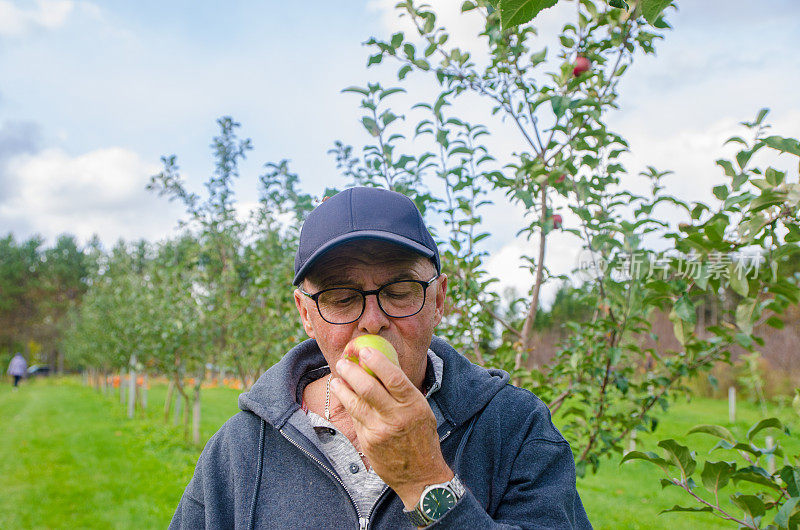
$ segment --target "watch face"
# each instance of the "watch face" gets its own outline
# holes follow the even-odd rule
[[[437,519],[446,513],[450,508],[456,504],[457,500],[451,491],[445,488],[438,487],[429,491],[424,497],[421,504],[421,508],[425,515],[433,519]]]

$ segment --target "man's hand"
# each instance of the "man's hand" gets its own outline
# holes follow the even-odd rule
[[[371,376],[355,363],[344,360],[337,361],[336,369],[340,378],[334,378],[331,382],[331,391],[351,416],[358,439],[375,472],[398,494],[407,509],[413,509],[427,485],[449,481],[454,475],[447,465],[441,453],[434,414],[423,395],[412,383],[403,371],[379,352],[371,348],[361,348],[360,359],[376,374],[377,379]]]

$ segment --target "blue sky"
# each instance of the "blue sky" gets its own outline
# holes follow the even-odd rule
[[[209,145],[219,116],[231,115],[242,124],[241,135],[252,138],[255,147],[244,166],[237,196],[244,203],[254,200],[255,180],[264,162],[290,158],[306,191],[319,195],[326,185],[344,186],[327,151],[338,138],[358,146],[366,140],[358,122],[358,98],[340,92],[343,87],[379,80],[393,85],[396,66],[366,69],[367,49],[361,44],[372,35],[385,36],[404,27],[391,8],[395,0],[360,2],[139,2],[59,0],[18,1],[0,0],[0,233],[12,232],[20,239],[37,232],[50,240],[63,231],[77,234],[83,242],[96,232],[109,245],[119,238],[161,239],[173,232],[181,209],[143,190],[149,176],[158,171],[160,155],[175,154],[192,188],[199,189],[212,167]],[[737,122],[752,118],[760,107],[770,107],[775,133],[800,137],[800,54],[800,2],[793,0],[749,1],[695,0],[679,2],[680,11],[668,16],[674,27],[657,46],[658,57],[639,58],[622,82],[622,110],[610,118],[614,128],[631,141],[632,153],[626,161],[632,179],[647,164],[675,171],[670,190],[686,199],[709,198],[711,186],[722,177],[713,160],[727,153],[721,142],[737,131]],[[530,243],[513,237],[524,215],[495,196],[496,205],[486,211],[491,271],[523,290],[530,279],[519,268],[519,255],[535,253]],[[453,32],[455,42],[470,43],[476,23],[458,14],[458,1],[430,2],[443,8],[440,18]],[[545,45],[574,7],[563,2],[537,19]],[[569,268],[579,249],[566,236],[551,243],[556,267]],[[490,145],[499,159],[519,144],[511,128],[500,127]],[[413,101],[433,94],[425,78],[412,76],[409,88]],[[491,122],[485,106],[463,110],[471,119]]]

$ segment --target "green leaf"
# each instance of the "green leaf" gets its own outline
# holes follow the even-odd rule
[[[780,318],[773,316],[768,318],[765,322],[768,325],[776,329],[782,329],[785,327],[785,323]]]
[[[786,138],[778,136],[771,136],[764,139],[764,143],[768,146],[778,150],[800,156],[800,141],[792,138]]]
[[[752,150],[744,150],[736,153],[736,160],[739,167],[743,170],[748,162],[752,156],[753,152]]]
[[[787,490],[792,497],[800,497],[800,467],[786,465],[779,472],[781,478],[787,485]]]
[[[684,479],[690,477],[694,471],[696,466],[696,462],[688,447],[681,445],[672,439],[668,439],[659,441],[658,446],[663,448],[667,452],[668,460],[678,467],[681,471]]]
[[[547,50],[547,48],[545,48],[539,52],[535,53],[531,55],[531,63],[534,65],[540,64],[546,60]]]
[[[653,463],[657,465],[666,471],[667,467],[673,465],[673,464],[652,452],[630,451],[624,455],[620,462],[620,465],[626,461],[635,460],[644,460]]]
[[[561,117],[569,106],[570,102],[569,98],[565,96],[553,96],[551,99],[551,103],[553,111],[557,118]]]
[[[662,488],[663,489],[670,486],[680,487],[673,481],[674,480],[664,478],[660,479],[660,483]]]
[[[666,509],[659,512],[659,514],[673,512],[713,512],[712,508],[708,506],[700,507],[683,507],[675,504],[672,508]]]
[[[767,115],[769,112],[769,108],[761,108],[754,122],[755,125],[761,125],[764,119]]]
[[[775,524],[782,528],[789,528],[789,520],[792,513],[800,501],[800,497],[794,496],[789,499],[783,504],[778,512],[775,516],[774,521]]]
[[[758,497],[754,495],[738,494],[730,496],[731,500],[747,514],[752,518],[763,516],[766,512],[766,508],[764,502]]]
[[[529,209],[533,207],[534,201],[532,195],[529,191],[525,190],[517,190],[515,193],[515,197],[520,200],[524,203],[525,207]]]
[[[628,4],[623,0],[609,0],[608,5],[615,8],[628,10],[629,8]]]
[[[779,419],[772,417],[763,419],[749,429],[747,433],[747,439],[752,440],[755,435],[762,430],[766,428],[775,428],[786,432],[786,428]]]
[[[731,263],[728,268],[728,277],[731,288],[742,297],[747,297],[749,292],[749,285],[745,269],[737,270],[735,263]]]
[[[701,476],[703,484],[708,490],[716,493],[728,483],[730,477],[736,469],[736,465],[726,461],[714,462],[706,461],[703,468]]]
[[[770,477],[772,476],[762,468],[754,466],[750,466],[737,470],[731,477],[734,482],[745,481],[780,490],[780,486]]]
[[[685,345],[687,339],[691,336],[693,329],[693,325],[685,321],[678,316],[674,306],[668,315],[669,320],[673,323],[674,335],[681,345]]]
[[[672,0],[642,0],[641,2],[642,14],[650,25],[654,25],[663,10],[672,3]]]
[[[404,36],[403,32],[398,32],[392,35],[390,43],[393,48],[398,48],[403,41],[404,37]]]
[[[773,186],[779,186],[783,181],[785,177],[785,173],[777,170],[771,167],[768,167],[765,172],[764,176],[768,183],[769,183]]]
[[[380,130],[377,124],[374,119],[365,116],[361,119],[362,123],[368,132],[373,136],[377,136],[380,134]]]
[[[342,89],[342,92],[351,92],[361,94],[366,96],[369,95],[369,91],[366,89],[354,86],[353,86]]]
[[[789,243],[796,242],[800,241],[800,228],[796,225],[790,224],[792,225],[786,225],[788,232],[785,237],[785,241]]]
[[[735,318],[737,326],[746,334],[751,334],[755,320],[756,299],[743,299],[736,308]]]
[[[738,443],[734,444],[729,442],[725,440],[721,440],[711,449],[710,453],[720,448],[729,450],[733,449],[734,450],[744,451],[752,454],[755,456],[760,457],[763,453],[757,448],[749,444],[745,443]]]
[[[733,177],[732,187],[737,190],[747,181],[749,177],[748,174],[743,172],[738,174]]]
[[[698,425],[690,429],[687,434],[700,433],[704,433],[712,435],[728,441],[731,443],[735,443],[735,438],[729,430],[721,426],[702,424],[703,425]]]
[[[679,318],[685,322],[696,323],[696,314],[695,307],[686,295],[680,297],[675,305],[675,311]]]
[[[723,168],[725,175],[732,178],[736,176],[737,173],[733,167],[732,163],[727,160],[720,159],[716,161],[717,165]]]
[[[538,13],[544,9],[552,7],[557,3],[557,0],[502,0],[500,3],[501,25],[505,29],[524,24],[532,20]]]
[[[718,198],[719,200],[723,200],[727,198],[728,194],[729,194],[727,186],[723,185],[713,187],[713,192],[714,196]]]
[[[400,80],[404,79],[409,72],[411,72],[412,68],[410,65],[403,65],[398,72],[398,79]]]

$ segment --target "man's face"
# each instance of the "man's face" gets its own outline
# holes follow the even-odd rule
[[[425,303],[421,311],[413,316],[402,318],[389,317],[379,307],[375,296],[367,296],[364,312],[358,320],[349,324],[331,324],[322,319],[313,300],[295,289],[294,297],[304,328],[309,336],[315,339],[331,367],[343,356],[343,351],[348,342],[358,336],[366,334],[378,334],[391,342],[397,351],[401,368],[418,388],[421,384],[425,373],[427,353],[435,326],[441,321],[443,314],[447,279],[444,273],[428,287]],[[313,294],[323,289],[333,287],[351,287],[363,290],[373,290],[393,281],[404,279],[428,281],[436,275],[435,267],[430,261],[391,244],[374,241],[362,241],[357,243],[345,244],[330,251],[315,266],[301,286],[305,291]]]

